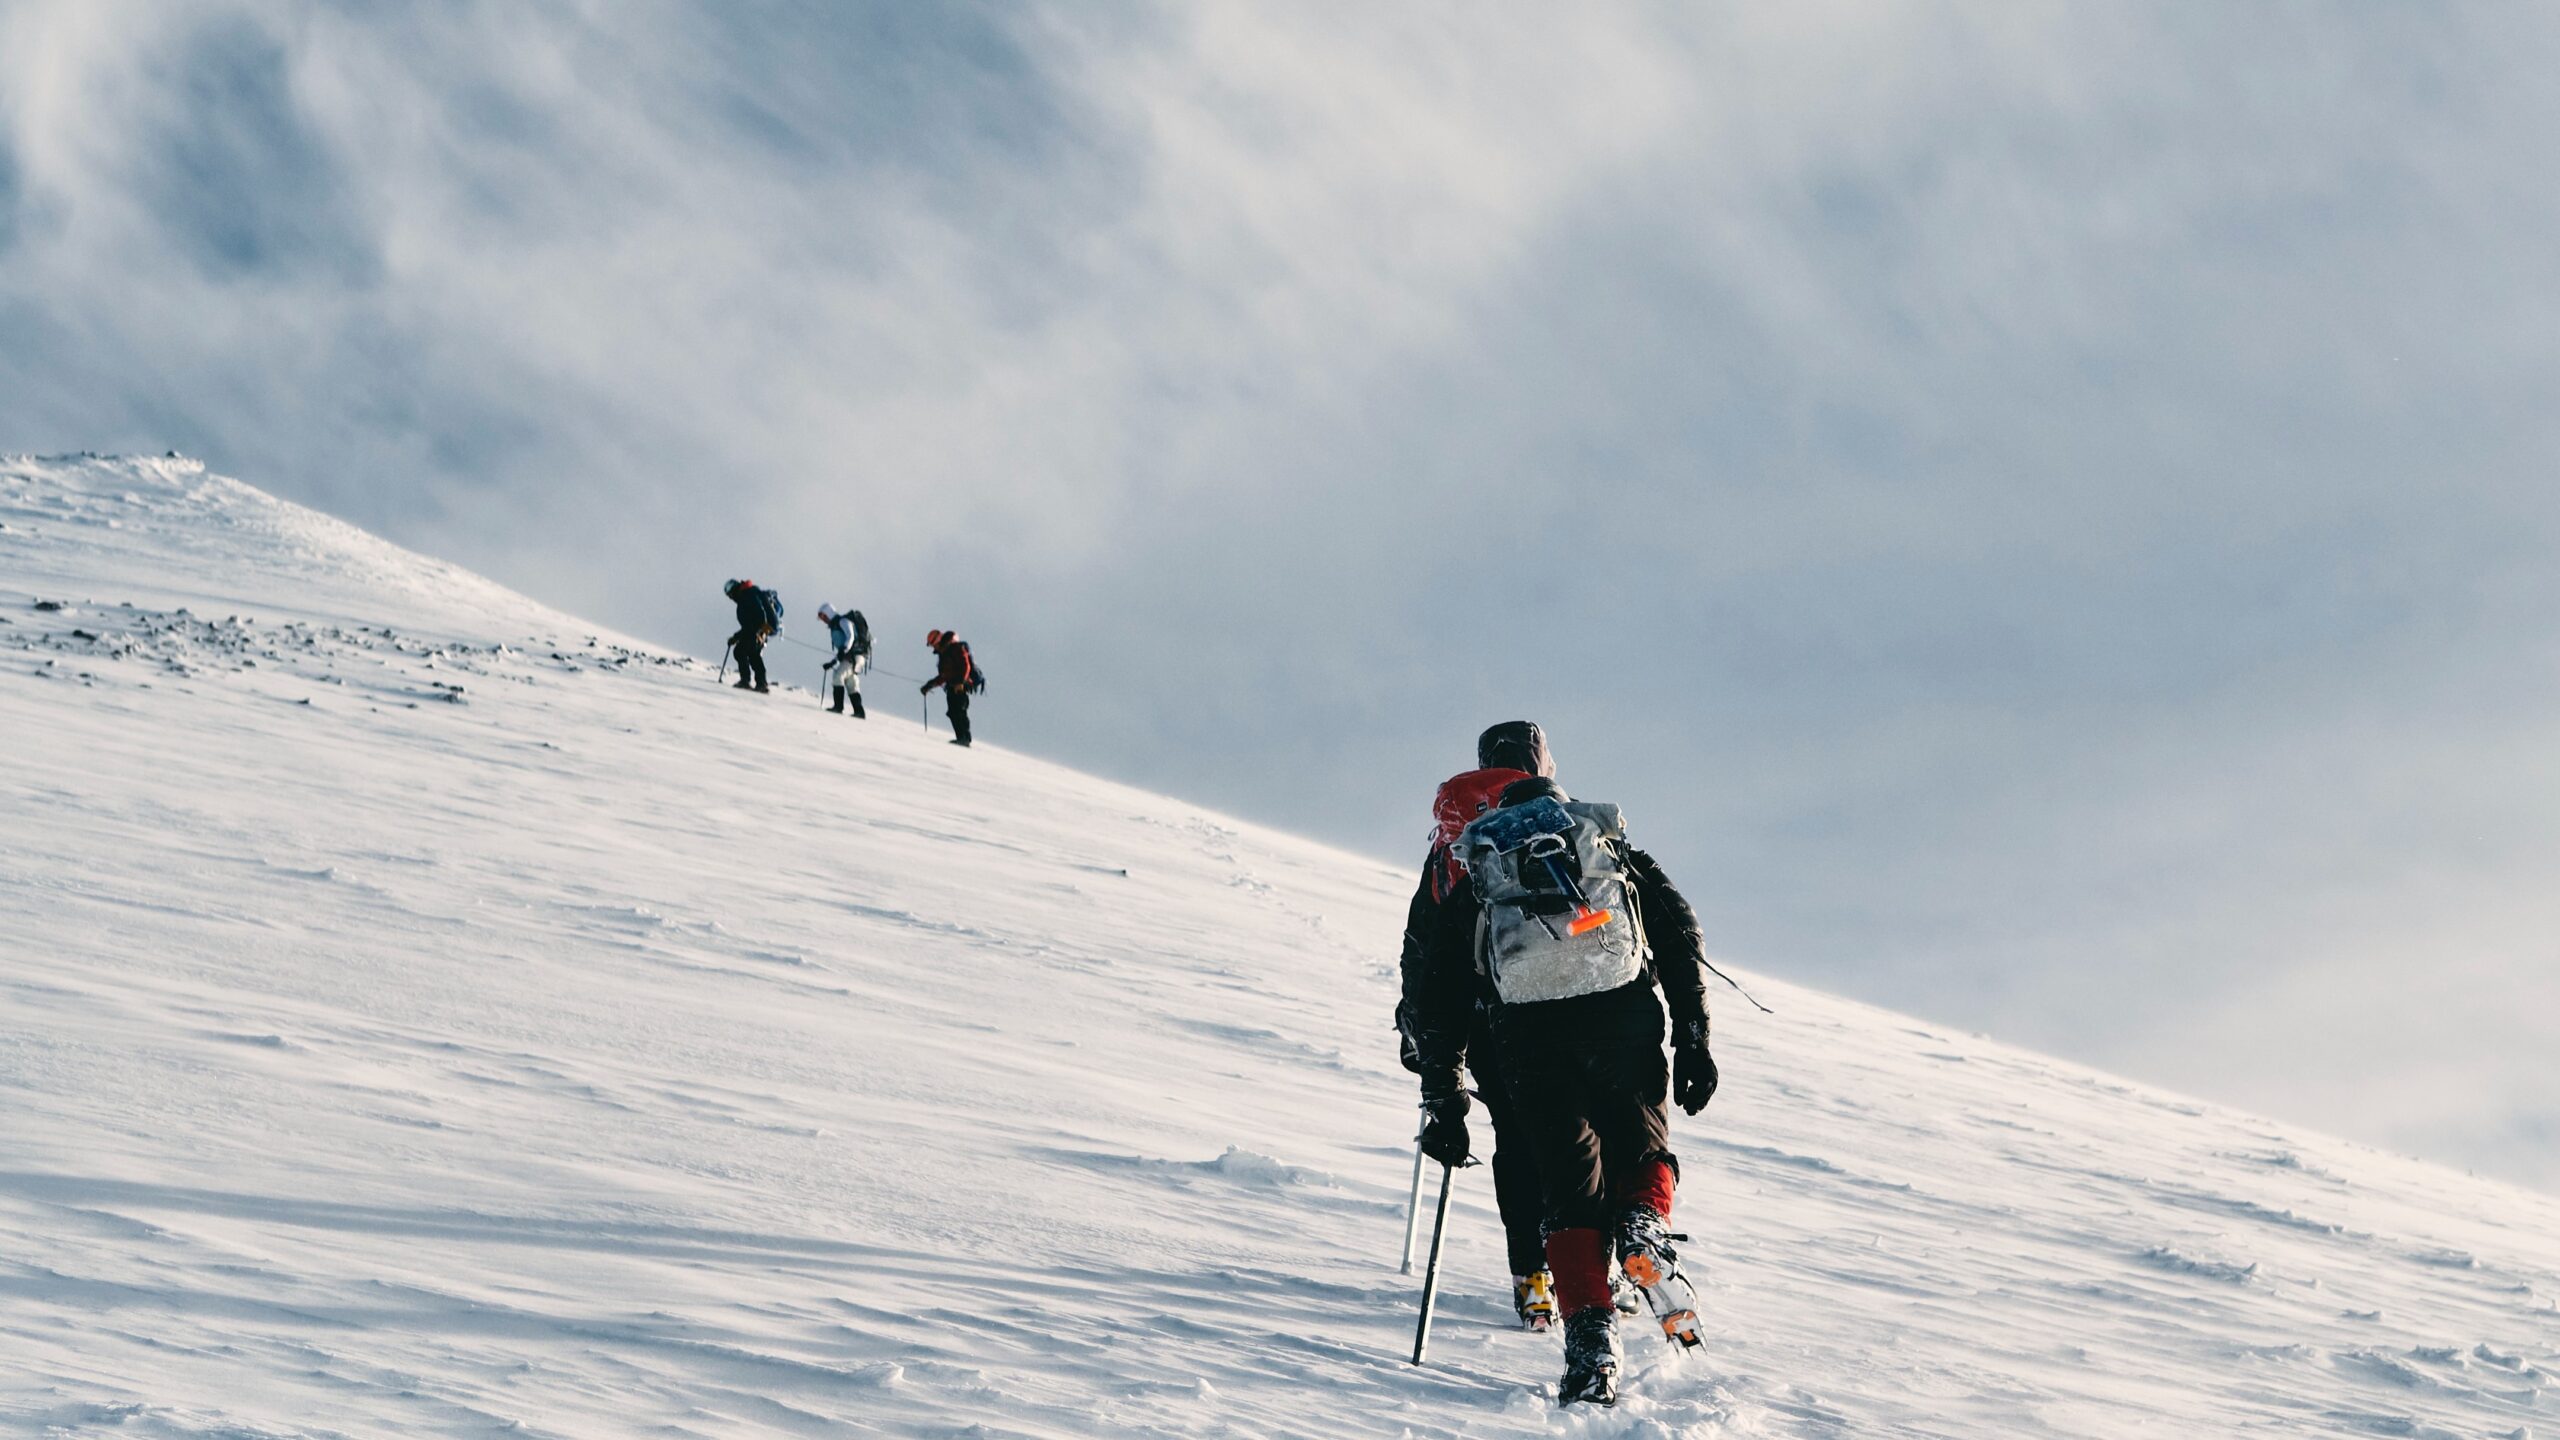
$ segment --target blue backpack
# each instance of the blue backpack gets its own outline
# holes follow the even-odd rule
[[[784,610],[777,592],[770,589],[760,589],[759,593],[767,628],[779,634]]]

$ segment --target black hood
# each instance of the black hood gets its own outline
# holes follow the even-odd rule
[[[1484,731],[1478,740],[1477,757],[1479,767],[1515,769],[1534,776],[1551,777],[1555,774],[1555,765],[1542,730],[1535,722],[1511,721],[1497,724]]]
[[[1551,778],[1540,776],[1516,781],[1505,787],[1498,800],[1498,808],[1508,808],[1542,798],[1550,798],[1563,803],[1570,798],[1558,783]]]

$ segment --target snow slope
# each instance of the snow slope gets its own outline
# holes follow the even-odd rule
[[[885,680],[871,722],[830,717],[805,690],[760,700],[714,685],[709,665],[666,656],[178,460],[0,461],[0,1433],[168,1436],[953,1434],[1982,1436],[2247,1435],[2507,1436],[2560,1433],[2560,1206],[2546,1198],[2185,1100],[1766,980],[1774,1018],[1720,1006],[1724,1094],[1677,1129],[1713,1344],[1686,1361],[1639,1339],[1619,1412],[1557,1414],[1554,1342],[1510,1331],[1488,1183],[1464,1176],[1434,1365],[1403,1364],[1416,1285],[1395,1272],[1413,1112],[1385,1030],[1404,873],[1004,752],[942,745]],[[1037,703],[998,691],[980,712],[995,743]],[[780,669],[813,680],[813,656],[782,646]]]

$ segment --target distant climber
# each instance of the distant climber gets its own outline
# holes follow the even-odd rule
[[[937,674],[922,685],[920,693],[928,694],[938,687],[946,694],[946,711],[954,732],[952,744],[967,747],[973,742],[969,714],[971,697],[987,688],[984,672],[976,663],[967,643],[948,630],[935,629],[928,632],[926,643],[937,657]]]
[[[845,713],[849,707],[854,718],[867,718],[860,688],[860,675],[868,666],[872,648],[871,627],[860,611],[836,612],[831,605],[822,604],[816,614],[827,626],[835,654],[823,669],[831,681],[831,713]]]
[[[723,594],[734,602],[738,628],[729,643],[741,674],[735,688],[752,689],[758,693],[768,693],[768,678],[762,650],[766,641],[779,631],[783,608],[776,592],[758,586],[750,580],[732,579],[723,586]]]
[[[1435,830],[1408,912],[1400,962],[1405,990],[1395,1013],[1405,1068],[1421,1073],[1423,1050],[1448,1048],[1413,1033],[1418,992],[1431,986],[1428,947],[1438,913],[1467,885],[1467,873],[1454,850],[1460,834],[1474,819],[1494,808],[1502,791],[1514,782],[1555,773],[1543,732],[1533,723],[1522,721],[1493,725],[1477,740],[1477,768],[1453,776],[1440,787],[1434,801]],[[1493,1131],[1492,1172],[1499,1214],[1505,1231],[1516,1316],[1525,1328],[1551,1329],[1556,1319],[1553,1279],[1545,1255],[1542,1227],[1543,1198],[1536,1158],[1511,1103],[1491,1030],[1496,997],[1481,977],[1475,977],[1476,996],[1464,1008],[1451,1003],[1446,1013],[1465,1013],[1467,1034],[1460,1038],[1467,1070],[1472,1071]],[[1463,1165],[1470,1156],[1461,1094],[1453,1107],[1445,1089],[1458,1078],[1444,1068],[1427,1075],[1433,1089],[1423,1097],[1427,1121],[1418,1140],[1426,1155],[1445,1165]]]
[[[1426,1144],[1464,1156],[1467,1097],[1460,1077],[1475,1039],[1475,1012],[1491,990],[1490,1041],[1507,1079],[1508,1099],[1536,1155],[1543,1190],[1546,1257],[1567,1329],[1561,1402],[1615,1404],[1620,1358],[1609,1272],[1612,1257],[1643,1293],[1667,1335],[1685,1346],[1699,1343],[1694,1294],[1679,1269],[1668,1226],[1679,1171],[1668,1137],[1667,1100],[1694,1115],[1709,1102],[1719,1079],[1709,1051],[1702,940],[1694,913],[1650,856],[1630,844],[1616,806],[1573,801],[1551,777],[1535,776],[1507,784],[1493,809],[1466,824],[1452,849],[1467,878],[1427,919],[1418,973],[1408,970],[1406,1019],[1427,1112]],[[1674,1063],[1663,1060],[1666,999]]]

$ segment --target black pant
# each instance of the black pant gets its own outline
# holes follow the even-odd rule
[[[1543,1237],[1544,1198],[1533,1143],[1508,1092],[1506,1076],[1488,1026],[1481,1020],[1469,1047],[1469,1061],[1493,1134],[1492,1172],[1512,1275],[1526,1276],[1546,1267]]]
[[[969,717],[970,695],[963,686],[954,685],[946,687],[947,714],[953,730],[955,740],[962,745],[970,745],[972,736]]]
[[[733,650],[740,673],[740,682],[760,691],[768,689],[767,673],[763,655],[763,638],[758,635],[743,631],[733,638]]]
[[[1629,1172],[1646,1159],[1669,1156],[1667,1112],[1669,1073],[1662,1047],[1666,1031],[1664,1010],[1650,981],[1642,980],[1602,994],[1503,1007],[1496,1017],[1496,1035],[1518,1129],[1527,1140],[1542,1180],[1545,1224],[1551,1229],[1613,1227]]]

